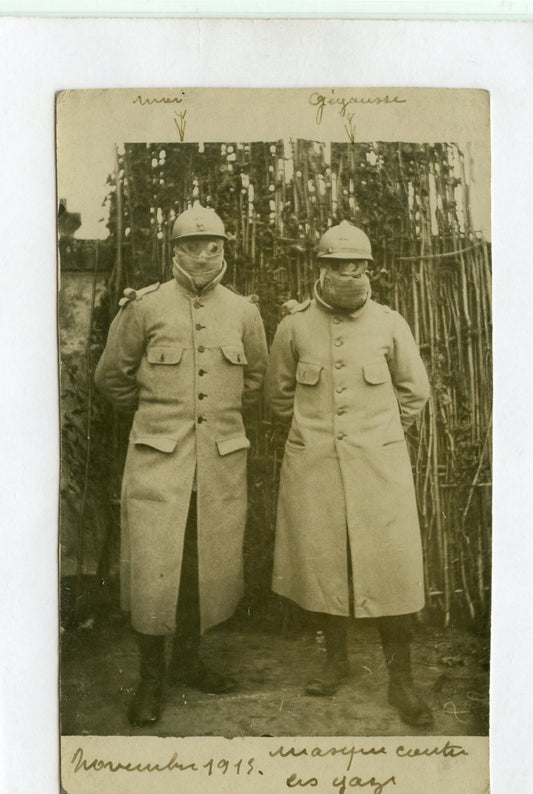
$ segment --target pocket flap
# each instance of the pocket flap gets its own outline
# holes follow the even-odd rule
[[[142,436],[138,436],[132,437],[131,441],[137,446],[147,446],[162,452],[171,453],[175,450],[177,444],[177,440],[166,436],[156,435],[144,435]]]
[[[374,385],[384,383],[390,380],[390,374],[387,363],[383,361],[377,361],[363,365],[364,377],[367,383]]]
[[[322,365],[300,361],[297,363],[296,380],[300,383],[306,385],[316,385],[319,380]]]
[[[219,454],[223,456],[238,450],[250,448],[250,440],[245,436],[239,435],[218,439],[216,442]]]
[[[171,365],[178,364],[181,360],[184,348],[171,346],[152,346],[147,348],[147,352],[146,352],[148,363],[155,364]]]
[[[247,364],[247,360],[242,346],[222,346],[221,349],[223,354],[227,361],[233,364],[242,365]]]

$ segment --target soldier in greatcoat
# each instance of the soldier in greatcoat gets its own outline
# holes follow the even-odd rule
[[[349,617],[376,619],[389,672],[389,699],[406,722],[420,726],[432,723],[432,713],[413,685],[410,658],[411,616],[424,606],[424,584],[421,542],[412,473],[404,433],[428,401],[430,384],[409,326],[399,313],[372,300],[367,268],[372,256],[370,241],[363,231],[345,221],[324,233],[318,245],[319,278],[312,299],[296,305],[291,301],[288,314],[280,323],[273,342],[266,379],[267,398],[275,415],[290,423],[281,472],[273,579],[273,590],[318,615],[326,641],[327,661],[321,674],[307,682],[307,692],[317,695],[332,694],[349,674],[346,634]]]
[[[262,384],[267,355],[264,329],[257,305],[220,284],[225,271],[223,222],[214,211],[196,204],[177,217],[172,234],[174,242],[173,280],[136,291],[127,288],[119,311],[110,328],[107,343],[94,377],[97,387],[118,409],[135,410],[123,478],[121,505],[121,601],[137,634],[140,657],[140,682],[129,709],[129,721],[136,726],[154,722],[160,717],[162,681],[165,669],[165,636],[174,634],[169,679],[212,692],[228,692],[236,682],[219,671],[207,668],[199,656],[200,634],[231,616],[243,593],[243,539],[247,502],[246,473],[248,441],[241,412],[257,397]]]

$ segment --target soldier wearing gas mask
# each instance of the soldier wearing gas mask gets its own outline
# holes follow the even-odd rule
[[[165,636],[173,636],[168,676],[170,682],[192,686],[213,693],[228,692],[236,683],[223,669],[207,668],[200,655],[200,634],[231,616],[243,593],[242,547],[247,503],[246,474],[248,441],[243,422],[242,409],[257,399],[266,364],[265,334],[257,305],[219,284],[226,269],[224,254],[225,228],[215,211],[196,204],[178,217],[171,233],[174,242],[173,279],[138,291],[126,290],[95,374],[96,387],[119,409],[135,410],[123,479],[121,506],[121,598],[123,610],[130,611],[140,653],[140,682],[127,714],[133,726],[154,723],[160,718],[165,667]]]
[[[345,221],[324,233],[318,245],[319,276],[312,299],[290,307],[289,313],[280,323],[273,342],[266,379],[267,398],[275,415],[290,423],[281,472],[273,580],[274,591],[316,614],[325,637],[327,658],[324,669],[307,683],[308,694],[332,695],[350,674],[347,650],[347,628],[350,617],[376,619],[389,674],[389,700],[406,723],[421,727],[432,723],[432,712],[413,685],[410,655],[411,619],[424,605],[422,553],[414,486],[404,433],[428,400],[430,390],[426,372],[408,324],[396,311],[372,301],[367,267],[372,258],[370,241],[363,231]]]

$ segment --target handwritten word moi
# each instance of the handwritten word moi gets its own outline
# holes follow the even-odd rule
[[[373,794],[382,794],[384,787],[390,783],[396,786],[396,781],[394,776],[392,776],[384,782],[377,781],[374,776],[365,781],[356,775],[347,780],[346,775],[341,778],[335,778],[332,782],[332,786],[338,789],[339,794],[345,794],[347,788],[364,787],[371,786],[373,789]],[[286,785],[288,788],[303,787],[309,787],[313,788],[318,786],[318,778],[312,777],[305,780],[298,777],[295,773],[286,779]]]
[[[330,89],[330,95],[313,92],[309,97],[309,103],[317,108],[316,113],[316,122],[318,126],[323,118],[324,111],[327,106],[336,106],[339,108],[338,112],[341,117],[345,117],[348,107],[353,104],[371,104],[378,105],[401,104],[407,102],[407,99],[400,99],[397,95],[391,98],[387,95],[380,97],[337,96],[334,89]]]
[[[156,104],[169,104],[176,103],[178,104],[183,102],[183,99],[180,97],[173,97],[165,96],[160,98],[154,97],[143,97],[139,95],[131,102],[134,104],[139,104],[142,106]],[[180,93],[184,96],[184,90]]]
[[[386,748],[382,746],[379,748],[372,747],[368,748],[360,747],[332,747],[324,749],[319,747],[315,747],[309,750],[307,747],[300,748],[296,748],[292,746],[286,749],[283,745],[273,751],[269,751],[270,757],[280,756],[281,758],[306,756],[313,757],[323,757],[340,755],[348,758],[347,767],[347,771],[350,771],[355,755],[382,755],[387,754]]]
[[[75,773],[82,771],[93,771],[98,772],[107,771],[114,773],[121,771],[144,773],[181,771],[200,772],[206,770],[209,777],[217,771],[223,775],[229,772],[238,775],[242,774],[250,775],[255,771],[262,776],[262,771],[256,769],[254,763],[256,758],[240,759],[234,763],[226,759],[215,759],[211,758],[204,764],[193,762],[187,764],[178,761],[178,756],[175,752],[166,763],[162,764],[155,762],[129,762],[125,763],[97,758],[90,760],[85,759],[82,748],[78,747],[71,760]]]

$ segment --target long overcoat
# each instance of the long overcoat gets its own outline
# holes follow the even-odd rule
[[[242,549],[247,502],[246,473],[248,442],[242,416],[243,404],[254,399],[262,385],[267,353],[263,325],[256,305],[219,284],[194,295],[174,280],[136,292],[130,290],[110,328],[107,344],[96,370],[95,381],[99,390],[118,408],[135,409],[123,479],[121,507],[121,599],[123,610],[130,611],[133,628],[146,634],[169,634],[174,631],[185,528],[192,488],[197,490],[200,616],[202,632],[232,615],[243,591],[243,568]]]
[[[371,617],[417,612],[424,606],[424,593],[421,542],[412,473],[404,432],[424,406],[430,393],[425,369],[407,322],[396,311],[370,300],[353,314],[337,313],[317,297],[298,306],[280,323],[272,347],[266,379],[267,396],[274,413],[291,423],[282,464],[277,519],[273,589],[308,610],[332,614]]]

